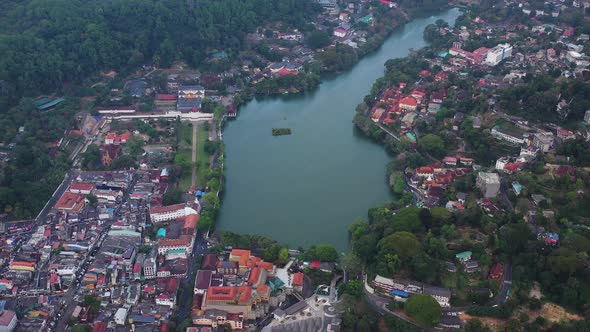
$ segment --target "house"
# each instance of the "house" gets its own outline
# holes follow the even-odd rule
[[[489,278],[492,279],[497,280],[501,280],[504,272],[503,265],[499,263],[495,263],[491,268],[489,274]]]
[[[447,156],[443,158],[443,163],[448,166],[453,166],[453,167],[457,165],[457,157]]]
[[[342,38],[346,36],[347,35],[347,31],[341,28],[338,28],[334,30],[333,35],[337,37]]]
[[[575,139],[575,134],[572,132],[568,130],[562,128],[558,128],[557,131],[557,137],[563,140]]]
[[[478,271],[479,271],[479,262],[475,260],[470,260],[463,262],[463,263],[465,270],[465,272],[470,273],[474,273]]]
[[[303,290],[304,274],[300,272],[293,274],[292,285],[294,290],[300,292],[304,291]]]
[[[446,308],[450,307],[450,301],[452,294],[450,289],[438,287],[424,285],[423,288],[423,294],[426,294],[431,296],[439,303],[441,307]]]
[[[497,173],[492,173],[480,172],[476,180],[476,185],[482,192],[485,198],[490,198],[496,196],[500,188],[500,179]]]
[[[471,251],[467,251],[456,254],[455,256],[459,261],[463,262],[467,261],[471,259],[472,253]]]
[[[422,166],[424,167],[418,167],[420,168],[416,169],[416,175],[423,178],[426,177],[431,177],[434,175],[434,171],[432,167],[426,166]]]
[[[415,98],[410,96],[408,96],[403,98],[402,98],[399,103],[399,108],[403,110],[410,111],[415,111],[417,107],[417,102]]]
[[[157,305],[167,306],[171,308],[171,309],[174,307],[175,303],[175,297],[170,295],[167,293],[162,293],[156,297],[155,301]]]
[[[114,132],[110,132],[106,134],[105,141],[104,143],[108,145],[113,144],[118,145],[122,144],[126,144],[127,140],[131,137],[131,133],[127,132],[120,134],[120,135]]]

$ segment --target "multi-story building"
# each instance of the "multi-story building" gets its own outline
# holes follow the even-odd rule
[[[504,129],[500,128],[496,126],[492,129],[491,134],[495,137],[502,140],[506,141],[510,143],[520,145],[524,143],[524,139],[522,135],[518,133]]]
[[[149,257],[145,259],[143,266],[143,272],[145,279],[152,279],[156,278],[156,261],[153,257]]]
[[[499,44],[487,52],[486,57],[485,63],[490,66],[495,66],[505,59],[511,57],[513,48],[510,44]]]
[[[539,133],[535,133],[533,137],[533,146],[534,146],[544,153],[548,152],[551,148],[553,144],[554,138],[552,133],[545,132],[541,132]]]
[[[590,124],[590,110],[588,110],[585,112],[584,121],[587,123],[585,124]]]
[[[15,312],[10,310],[3,310],[1,311],[0,312],[0,332],[12,332],[15,328],[17,324],[17,316]]]
[[[496,196],[500,188],[500,179],[497,173],[493,173],[479,172],[476,182],[477,187],[481,190],[485,198],[491,198]]]
[[[150,208],[150,215],[151,221],[155,223],[168,221],[173,220],[184,217],[192,213],[196,214],[196,212],[191,208],[186,207],[185,204],[174,204],[176,205],[163,206]]]

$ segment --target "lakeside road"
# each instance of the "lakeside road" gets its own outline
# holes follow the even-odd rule
[[[359,133],[352,122],[356,107],[369,92],[375,80],[383,75],[385,62],[390,59],[404,57],[412,50],[428,46],[422,35],[425,27],[441,19],[452,25],[461,12],[452,8],[437,15],[415,19],[397,28],[377,51],[363,58],[350,70],[323,82],[317,90],[303,95],[253,100],[241,108],[237,121],[228,122],[224,131],[225,153],[225,191],[217,229],[243,233],[254,233],[267,236],[289,245],[306,247],[328,242],[344,252],[348,245],[347,226],[356,218],[365,218],[369,208],[383,204],[393,198],[386,183],[386,165],[391,159],[382,147]],[[294,134],[285,136],[271,136],[271,128],[290,128]]]

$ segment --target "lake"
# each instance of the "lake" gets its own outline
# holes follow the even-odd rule
[[[381,146],[358,134],[352,122],[356,107],[369,92],[374,81],[384,74],[384,63],[389,59],[403,57],[412,49],[418,49],[428,45],[423,38],[423,28],[441,18],[451,25],[460,14],[459,9],[450,9],[438,15],[416,19],[399,28],[390,36],[379,50],[364,58],[352,69],[324,82],[314,92],[295,97],[254,100],[241,108],[237,120],[228,122],[224,130],[226,187],[217,227],[220,231],[265,235],[295,248],[325,243],[331,244],[344,251],[348,245],[347,227],[356,217],[366,218],[368,209],[392,199],[386,180],[386,165],[391,159]],[[271,128],[292,128],[292,135],[271,136]]]

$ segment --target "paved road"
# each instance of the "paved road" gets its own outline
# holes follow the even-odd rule
[[[504,277],[501,285],[500,290],[491,303],[493,305],[497,305],[504,304],[507,300],[510,293],[512,282],[512,265],[511,261],[508,261],[505,267]]]
[[[181,280],[180,289],[180,297],[178,303],[178,322],[182,322],[188,315],[192,309],[189,304],[192,297],[193,297],[193,293],[184,291],[187,286],[191,286],[191,290],[194,284],[194,280],[198,269],[195,263],[195,257],[204,255],[208,253],[207,241],[206,240],[203,233],[199,232],[197,235],[191,256],[188,259],[187,277]]]
[[[390,300],[371,293],[369,292],[363,287],[365,293],[367,298],[367,302],[381,315],[391,315],[396,317],[406,322],[411,324],[420,329],[425,330],[425,328],[416,324],[415,322],[408,319],[409,318],[396,312],[391,311],[385,307],[390,301]]]
[[[37,224],[33,226],[33,229],[40,223],[44,221],[47,215],[60,197],[61,197],[68,187],[72,179],[74,179],[79,175],[80,171],[75,169],[73,169],[65,173],[64,179],[58,188],[57,188],[52,196],[38,215],[35,220]]]
[[[197,127],[198,127],[197,123],[193,123],[192,126],[192,173],[191,184],[194,188],[196,185],[196,179],[197,173],[196,175],[197,151]]]

